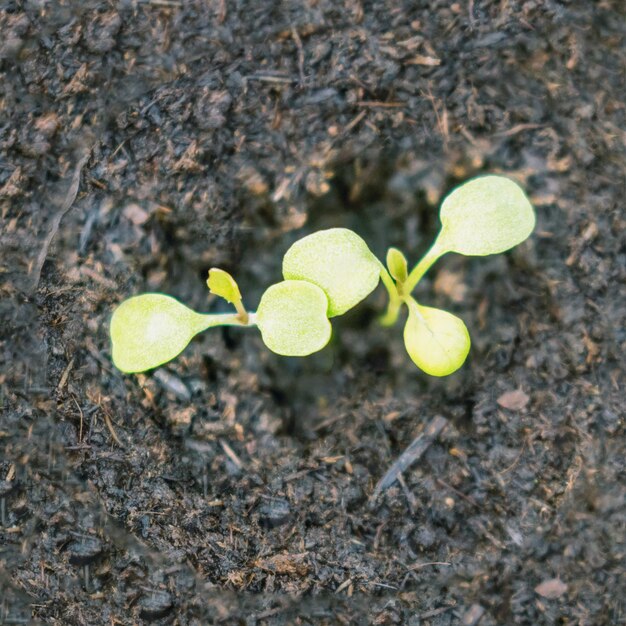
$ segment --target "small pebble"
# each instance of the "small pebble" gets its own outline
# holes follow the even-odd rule
[[[461,623],[464,626],[476,626],[481,619],[485,612],[485,608],[478,604],[473,604],[465,613],[462,618]]]
[[[174,396],[183,401],[191,401],[191,393],[185,384],[177,377],[164,369],[159,369],[154,372],[154,377],[166,391],[172,393]]]
[[[102,552],[102,542],[96,537],[86,537],[71,542],[68,547],[69,560],[72,565],[83,566],[92,563]]]
[[[279,498],[272,498],[264,501],[259,508],[259,513],[260,517],[259,521],[261,525],[267,528],[274,528],[283,525],[289,521],[291,512],[289,503],[287,500]]]
[[[558,578],[554,578],[544,581],[536,586],[534,590],[539,595],[547,599],[556,599],[563,595],[567,590],[568,588],[566,584]]]
[[[143,619],[154,620],[162,618],[171,610],[173,603],[171,594],[165,591],[158,590],[160,591],[155,591],[143,597],[140,603],[140,614]]]

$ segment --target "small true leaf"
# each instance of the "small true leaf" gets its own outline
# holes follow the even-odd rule
[[[115,366],[122,371],[128,373],[145,371],[156,367],[172,359],[182,352],[194,335],[206,328],[206,317],[190,309],[173,298],[162,294],[152,293],[129,298],[120,304],[113,314],[110,325],[110,333],[112,344],[112,356]]]
[[[387,253],[386,261],[389,272],[395,280],[401,283],[407,280],[408,272],[407,259],[401,251],[395,248],[390,248]]]
[[[413,301],[409,307],[409,313],[404,331],[404,339],[406,348],[411,358],[418,367],[428,374],[439,377],[448,375],[460,368],[466,358],[470,348],[470,339],[468,331],[464,323],[461,319],[446,311],[430,307],[420,306]]]
[[[269,349],[278,354],[285,356],[306,356],[322,349],[329,341],[331,334],[331,326],[327,316],[328,298],[321,288],[309,282],[297,280],[287,280],[271,286],[264,293],[257,309],[256,322],[261,331],[263,340]]]
[[[533,231],[535,224],[535,214],[531,204],[521,187],[511,180],[501,176],[488,175],[473,179],[452,191],[445,199],[441,207],[440,214],[442,228],[436,244],[442,251],[450,251],[468,255],[482,256],[499,253],[509,249],[525,240]]]
[[[369,249],[363,239],[350,230],[340,227],[316,232],[301,239],[292,245],[285,255],[283,262],[283,275],[286,280],[305,280],[318,286],[326,293],[329,302],[328,316],[331,317],[343,314],[370,294],[376,287],[380,278],[381,264]]]
[[[241,302],[241,294],[238,285],[232,276],[227,272],[218,268],[210,268],[207,283],[210,292],[224,299],[230,303]]]

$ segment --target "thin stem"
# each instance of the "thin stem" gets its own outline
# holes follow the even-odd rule
[[[404,302],[408,305],[407,306],[411,312],[412,311],[421,317],[422,317],[420,313],[419,312],[419,305],[415,298],[409,295],[408,295],[404,298]]]
[[[397,302],[390,300],[388,304],[387,309],[384,315],[379,320],[381,325],[386,326],[391,326],[395,324],[398,318],[402,303],[402,300],[397,301]]]
[[[256,326],[255,313],[246,313],[247,317],[247,321],[245,322],[241,320],[239,313],[207,314],[201,314],[201,319],[199,322],[198,332],[217,326]]]
[[[394,281],[389,273],[385,267],[381,263],[381,271],[380,273],[382,281],[388,292],[391,300],[400,298],[399,296],[396,285]]]
[[[432,247],[413,269],[405,282],[403,288],[403,293],[410,294],[430,267],[447,251],[441,248],[437,239]]]
[[[402,299],[398,291],[398,288],[386,268],[381,263],[381,278],[383,283],[389,294],[389,301],[386,312],[380,319],[380,323],[384,326],[392,326],[397,320],[402,303]]]
[[[248,313],[245,309],[243,305],[241,298],[240,300],[236,301],[233,303],[237,311],[237,315],[240,321],[245,325],[247,325],[249,317]]]

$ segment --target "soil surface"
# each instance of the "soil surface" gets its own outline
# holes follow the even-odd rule
[[[466,624],[626,624],[624,435],[626,88],[626,10],[623,1],[208,0],[2,1],[0,15],[0,624]],[[236,275],[250,309],[268,285],[279,280],[282,255],[296,238],[321,227],[344,226],[358,231],[381,258],[392,244],[416,261],[436,235],[438,203],[454,185],[482,172],[507,174],[525,187],[537,210],[537,230],[527,242],[507,254],[483,258],[445,257],[418,287],[421,302],[450,309],[466,321],[474,342],[467,364],[455,375],[439,380],[419,373],[403,350],[402,327],[381,328],[375,319],[385,306],[382,289],[334,324],[333,344],[308,359],[285,359],[270,353],[253,330],[207,331],[174,362],[146,375],[124,376],[111,364],[107,325],[114,306],[132,294],[153,290],[174,295],[197,310],[226,311],[204,286],[208,267],[220,266]],[[420,433],[444,425],[396,481],[376,490],[378,482]]]

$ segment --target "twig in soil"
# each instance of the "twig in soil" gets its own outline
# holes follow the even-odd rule
[[[69,375],[74,365],[75,361],[75,356],[72,357],[62,374],[56,389],[58,395],[64,388],[68,381]]]
[[[244,465],[242,461],[239,458],[234,451],[227,442],[220,438],[219,442],[224,451],[229,458],[239,469],[243,469]]]
[[[220,25],[223,24],[226,18],[227,14],[227,9],[226,0],[219,0],[218,18],[218,22]]]
[[[475,27],[476,23],[476,19],[474,15],[474,0],[469,0],[468,5],[468,15],[470,24],[470,28],[473,30]]]
[[[316,425],[313,429],[314,432],[318,432],[326,428],[339,421],[346,419],[346,413],[338,413],[340,414],[335,414]]]
[[[183,6],[183,4],[181,1],[171,0],[140,0],[141,4],[146,4],[155,6],[160,7],[175,8],[179,8]]]
[[[381,587],[384,589],[393,589],[393,591],[398,591],[398,587],[394,585],[389,585],[386,583],[381,583],[377,582],[374,580],[369,580],[364,584],[369,585],[373,587]]]
[[[414,495],[407,486],[402,474],[401,472],[397,478],[398,481],[408,502],[411,513],[415,513],[417,509],[417,501]]]
[[[400,102],[395,102],[373,101],[358,101],[355,106],[368,107],[391,108],[401,108],[407,105],[406,103]]]
[[[393,484],[399,477],[406,470],[422,456],[439,435],[449,422],[443,416],[437,416],[431,420],[422,433],[420,433],[394,463],[384,476],[378,483],[371,497],[371,501],[375,501],[381,493]]]
[[[379,582],[373,581],[367,581],[366,584],[378,587],[380,587],[393,590],[398,590],[397,586]]]
[[[365,109],[360,113],[352,120],[347,125],[343,130],[344,135],[348,133],[365,117],[367,113],[367,109]]]
[[[426,619],[437,616],[450,610],[456,608],[453,604],[452,606],[440,607],[440,608],[428,611],[419,615],[420,620]]]
[[[429,88],[427,93],[422,92],[422,95],[431,103],[437,122],[438,129],[443,138],[445,148],[447,149],[449,137],[449,129],[447,109],[444,102],[441,102],[441,106],[443,111],[441,115],[440,114],[436,99]]]
[[[451,562],[436,561],[431,562],[419,563],[407,566],[407,570],[412,571],[418,570],[428,566],[451,566]]]
[[[74,394],[71,394],[71,397],[80,414],[80,422],[78,442],[82,444],[83,434],[84,418],[84,414],[82,409],[79,404]]]
[[[291,84],[298,82],[298,79],[290,77],[277,75],[263,74],[252,74],[244,77],[245,80],[254,80],[262,82],[274,83]]]
[[[437,477],[436,481],[439,485],[452,491],[476,508],[480,508],[478,504],[475,500],[441,479]]]
[[[302,42],[300,37],[294,25],[291,29],[291,34],[297,49],[298,53],[298,66],[300,82],[300,88],[303,89],[305,84],[304,63],[304,52]]]
[[[519,133],[525,130],[530,130],[542,128],[546,125],[542,124],[530,123],[522,123],[514,126],[506,130],[495,133],[495,136],[502,137],[509,137]]]
[[[33,280],[32,291],[35,292],[38,287],[43,266],[46,260],[51,243],[59,228],[62,219],[72,206],[78,193],[82,170],[88,159],[91,153],[91,149],[87,149],[77,163],[72,176],[71,182],[60,208],[54,216],[50,229],[37,258],[33,271]]]
[[[521,449],[519,453],[513,462],[506,468],[500,472],[497,473],[500,477],[504,475],[513,469],[518,463],[526,449],[526,442],[524,442]]]
[[[98,206],[95,206],[89,213],[80,234],[78,251],[80,256],[84,256],[90,241],[93,228],[98,219]]]
[[[112,421],[110,417],[107,412],[103,410],[104,420],[107,427],[112,437],[119,446],[123,448],[124,445],[119,438],[113,426]]]

